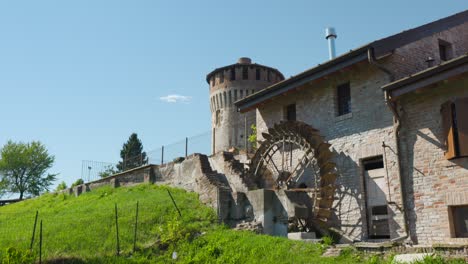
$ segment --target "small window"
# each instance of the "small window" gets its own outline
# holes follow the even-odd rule
[[[351,101],[350,86],[349,82],[341,85],[340,84],[337,88],[337,104],[338,116],[344,115],[350,113],[351,111]]]
[[[468,238],[468,205],[463,205],[461,206],[450,206],[449,208],[449,212],[451,215],[452,237],[461,238]]]
[[[230,105],[232,104],[232,95],[230,90],[228,93],[229,106]]]
[[[256,70],[256,80],[260,80],[260,70],[258,67]]]
[[[248,80],[248,67],[243,67],[242,70],[242,76],[243,80]]]
[[[441,61],[445,61],[450,60],[453,56],[452,44],[446,41],[442,40],[439,39],[439,53]]]
[[[212,80],[212,86],[215,86],[215,75],[213,75]]]
[[[268,69],[267,74],[267,81],[270,82],[271,80],[271,73]]]
[[[441,107],[442,124],[443,132],[443,137],[445,141],[445,156],[447,159],[451,159],[463,157],[468,157],[468,120],[464,114],[468,112],[468,97],[466,98],[459,98],[453,101],[449,101],[444,103]]]
[[[379,205],[381,206],[376,206],[372,207],[371,213],[373,214],[371,215],[388,215],[388,210],[387,205]]]
[[[288,121],[296,121],[296,106],[295,104],[291,104],[287,106],[286,105],[285,112],[285,119]]]
[[[237,94],[237,90],[234,90],[234,101],[237,101],[238,99]]]
[[[215,114],[215,123],[216,125],[220,125],[221,119],[221,117],[220,110],[217,110]]]
[[[220,75],[220,83],[223,83],[224,81],[224,72],[221,72]]]
[[[240,90],[240,97],[242,100],[243,96],[243,90]]]
[[[230,71],[230,80],[232,81],[236,79],[235,68],[231,68]]]

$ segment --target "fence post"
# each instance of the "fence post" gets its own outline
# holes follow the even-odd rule
[[[42,264],[42,248],[43,236],[42,219],[40,222],[40,236],[39,253],[39,264]]]
[[[136,243],[137,233],[138,217],[139,206],[139,202],[137,200],[136,211],[135,223],[134,234],[134,238],[133,253],[135,253],[136,249]]]
[[[117,242],[116,246],[117,252],[117,256],[119,256],[120,247],[119,242],[119,236],[118,223],[118,219],[117,204],[115,204],[115,215],[116,231],[116,236]]]
[[[30,247],[31,252],[33,248],[33,246],[35,235],[36,228],[38,216],[38,211],[36,211],[36,213],[35,217],[33,230],[31,242]]]
[[[168,188],[167,191],[176,209],[177,210],[180,217],[182,216],[180,211],[179,208],[178,208],[176,203],[172,195],[169,190]]]
[[[161,155],[161,165],[165,164],[164,163],[164,146],[162,146]]]
[[[188,154],[188,137],[186,137],[185,144],[185,158],[187,158]]]

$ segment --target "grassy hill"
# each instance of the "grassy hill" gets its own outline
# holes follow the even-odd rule
[[[334,258],[321,258],[325,245],[291,241],[287,239],[231,230],[217,223],[216,215],[212,209],[200,204],[196,193],[188,193],[183,190],[144,184],[133,187],[115,189],[106,187],[76,197],[63,194],[49,194],[33,199],[0,208],[0,258],[7,263],[7,259],[13,257],[27,263],[29,257],[38,261],[39,241],[39,222],[35,238],[32,254],[28,253],[32,235],[36,210],[43,225],[42,257],[49,263],[170,263],[174,262],[187,263],[298,263],[385,263],[381,259],[374,257],[366,259],[350,250],[340,257]],[[136,206],[137,201],[139,206],[136,252],[133,252],[133,246]],[[118,220],[120,251],[117,258],[117,249],[115,215],[115,204],[118,208]],[[178,215],[166,190],[170,189],[183,217]],[[174,261],[173,254],[178,255]]]

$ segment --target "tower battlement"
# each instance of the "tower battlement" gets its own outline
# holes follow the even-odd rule
[[[250,58],[242,57],[234,64],[215,69],[207,75],[206,79],[209,85],[210,93],[210,108],[212,116],[212,146],[213,152],[227,150],[231,147],[246,149],[246,124],[248,128],[247,134],[250,133],[250,125],[255,124],[255,113],[247,113],[243,114],[239,113],[235,107],[234,102],[242,99],[256,92],[285,79],[283,74],[275,68],[253,63]]]

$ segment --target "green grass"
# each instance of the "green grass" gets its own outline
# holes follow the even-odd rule
[[[241,263],[390,263],[390,259],[384,260],[378,257],[365,256],[352,250],[345,250],[341,256],[334,258],[320,257],[327,245],[304,243],[283,238],[260,235],[245,231],[235,231],[218,224],[214,210],[199,203],[198,196],[194,193],[188,193],[182,190],[161,186],[143,184],[126,188],[116,188],[104,187],[77,197],[61,194],[49,194],[33,199],[0,208],[0,259],[6,263],[8,258],[21,259],[18,263],[27,262],[31,257],[37,259],[39,242],[37,230],[32,255],[28,251],[31,239],[35,213],[39,210],[39,218],[43,223],[43,258],[52,263]],[[137,251],[133,254],[133,240],[136,205],[139,201],[139,219],[137,241]],[[120,242],[120,256],[116,257],[116,248],[115,203],[118,207]],[[179,217],[167,193],[167,188],[171,191],[183,216]],[[173,252],[177,252],[177,260],[172,259]]]

